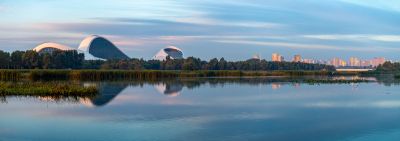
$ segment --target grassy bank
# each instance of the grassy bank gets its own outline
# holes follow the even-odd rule
[[[0,80],[20,80],[24,79],[35,80],[89,80],[93,81],[104,80],[154,80],[163,78],[167,78],[206,77],[234,77],[257,76],[337,76],[356,75],[360,74],[356,72],[346,72],[324,71],[224,71],[180,71],[150,70],[143,70],[139,71],[133,70],[0,70]]]
[[[29,82],[31,83],[23,82],[0,82],[0,95],[7,96],[11,95],[16,96],[20,95],[23,96],[71,96],[86,97],[95,96],[98,92],[97,88],[95,87],[85,87],[78,85],[65,83],[63,84],[58,83],[42,82]]]

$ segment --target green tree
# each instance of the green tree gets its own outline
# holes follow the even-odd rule
[[[0,68],[9,68],[10,58],[10,54],[7,52],[3,52],[5,51],[0,50]]]

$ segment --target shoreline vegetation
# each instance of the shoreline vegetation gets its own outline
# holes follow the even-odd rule
[[[0,80],[7,81],[30,80],[36,81],[41,80],[68,80],[91,81],[101,81],[124,80],[155,80],[173,78],[193,78],[200,77],[198,78],[207,77],[254,77],[277,76],[352,76],[361,75],[364,73],[356,72],[347,72],[325,71],[244,71],[216,70],[207,70],[191,71],[169,70],[47,70],[43,69],[39,70],[33,70],[0,70]]]
[[[17,51],[9,53],[0,50],[0,96],[87,96],[94,96],[98,94],[99,88],[95,86],[85,87],[81,85],[52,82],[57,81],[71,82],[74,81],[152,81],[154,82],[166,79],[199,78],[226,78],[235,77],[239,78],[252,77],[260,77],[280,76],[291,77],[314,76],[332,77],[341,76],[374,76],[390,74],[391,78],[396,79],[400,79],[400,63],[393,63],[387,62],[377,67],[375,71],[361,72],[337,72],[334,66],[321,64],[312,64],[297,62],[276,62],[257,59],[250,59],[243,61],[227,61],[223,58],[218,59],[216,58],[206,61],[193,57],[188,57],[184,59],[171,59],[168,56],[166,60],[146,60],[133,58],[131,59],[109,60],[84,60],[84,54],[73,51],[55,51],[51,53],[38,53],[32,50],[24,51]],[[370,80],[358,79],[332,79],[309,78],[299,81],[292,81],[295,83],[321,84],[330,83],[355,83],[370,82]]]
[[[0,82],[0,96],[36,96],[53,97],[57,98],[58,97],[68,97],[72,96],[77,97],[92,97],[97,95],[98,93],[98,89],[94,86],[83,87],[83,86],[67,83],[61,83],[41,82]]]

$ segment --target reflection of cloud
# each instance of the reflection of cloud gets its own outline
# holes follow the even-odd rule
[[[281,86],[281,84],[279,83],[271,83],[272,90],[273,88],[275,90],[280,88]]]
[[[329,108],[364,108],[368,107],[375,108],[400,108],[400,101],[389,101],[385,100],[386,101],[359,101],[341,102],[328,102],[330,101],[322,102],[310,103],[306,104],[306,107],[310,107]]]

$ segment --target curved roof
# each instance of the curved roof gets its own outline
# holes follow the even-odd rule
[[[166,46],[168,47],[164,48],[164,50],[167,49],[172,49],[177,50],[181,52],[183,51],[179,48],[175,46]]]
[[[60,50],[74,50],[74,49],[65,45],[59,44],[57,43],[48,42],[41,44],[37,46],[34,48],[33,49],[34,51],[39,52],[44,49],[47,48],[54,48]]]
[[[160,60],[165,60],[168,55],[171,55],[167,53],[170,51],[177,51],[181,53],[180,57],[183,57],[183,52],[180,48],[173,46],[167,46],[167,47],[160,50],[153,58],[153,59]],[[173,57],[175,56],[169,56],[173,59],[178,59]]]
[[[79,50],[86,51],[86,52],[89,51],[89,48],[93,41],[94,40],[97,38],[102,38],[108,41],[108,40],[104,38],[97,35],[92,35],[87,37],[80,43],[80,44],[78,48]]]
[[[86,52],[97,58],[106,59],[117,59],[115,58],[124,59],[128,59],[130,58],[126,55],[113,44],[112,42],[105,38],[97,35],[93,35],[86,37],[80,44],[77,50],[80,50],[84,52]]]

